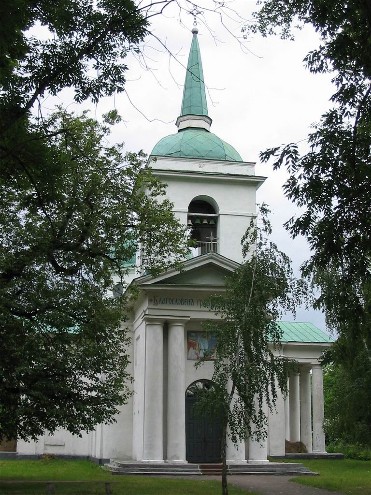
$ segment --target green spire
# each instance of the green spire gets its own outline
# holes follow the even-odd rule
[[[189,55],[182,102],[181,116],[190,115],[207,116],[208,112],[203,74],[201,57],[197,35],[198,31],[196,27],[192,29],[193,37]]]

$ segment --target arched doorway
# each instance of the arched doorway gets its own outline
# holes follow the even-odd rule
[[[200,380],[192,383],[187,389],[185,399],[186,421],[186,458],[188,462],[195,463],[213,463],[221,461],[221,446],[222,424],[220,418],[217,414],[209,415],[196,410],[195,407],[200,389],[206,392],[214,386],[210,380]]]

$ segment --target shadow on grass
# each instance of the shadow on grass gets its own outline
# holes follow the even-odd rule
[[[221,494],[221,482],[210,480],[203,478],[192,480],[176,478],[172,479],[164,478],[156,478],[139,476],[133,477],[120,476],[120,481],[93,481],[89,482],[69,481],[0,481],[0,495],[217,495]],[[230,485],[229,490],[229,495],[254,495],[250,492]]]
[[[221,483],[201,476],[197,479],[182,478],[176,477],[170,478],[142,476],[115,476],[90,461],[53,459],[42,459],[38,460],[0,460],[0,495],[107,495],[106,483],[110,484],[111,495],[221,495]],[[247,491],[239,488],[230,486],[229,491],[230,495],[250,495]],[[54,494],[50,485],[48,493],[48,483],[54,483]]]
[[[61,482],[49,481],[51,482],[43,481],[0,481],[0,494],[3,495],[82,495],[113,495],[120,492],[115,492],[114,487],[114,483],[101,481],[84,482],[72,481],[71,482],[65,481]]]

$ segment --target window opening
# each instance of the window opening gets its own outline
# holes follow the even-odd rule
[[[195,243],[196,251],[197,249],[196,255],[200,255],[212,252],[218,252],[217,225],[218,219],[218,215],[212,205],[206,201],[202,200],[193,200],[190,204],[188,210],[188,226],[191,230],[191,238]]]

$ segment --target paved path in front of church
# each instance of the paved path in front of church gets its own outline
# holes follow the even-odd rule
[[[278,475],[230,475],[227,482],[231,485],[235,485],[247,490],[264,495],[344,495],[339,492],[330,491],[313,487],[303,485],[290,481],[294,476]],[[193,479],[211,479],[220,481],[220,476],[207,476],[203,477],[193,477]]]

